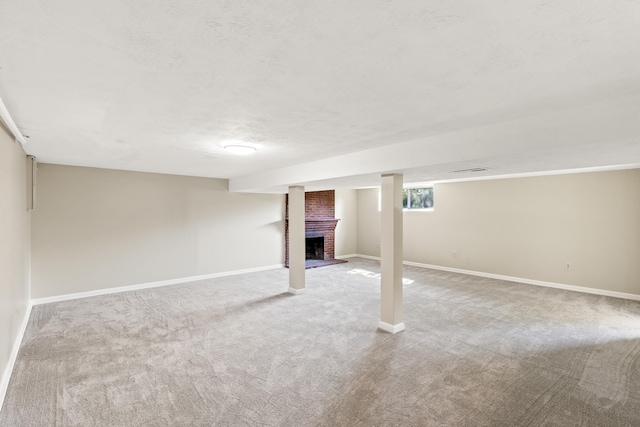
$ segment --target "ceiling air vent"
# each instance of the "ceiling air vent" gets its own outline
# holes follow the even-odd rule
[[[453,171],[453,173],[462,173],[469,172],[474,173],[481,172],[489,170],[489,168],[483,167],[477,167],[479,168],[474,168],[458,170]]]

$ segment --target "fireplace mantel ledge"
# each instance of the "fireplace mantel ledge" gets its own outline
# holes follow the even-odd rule
[[[316,217],[313,217],[309,218],[305,218],[305,222],[336,222],[340,220],[339,218],[326,218]],[[286,221],[288,221],[288,218],[285,218]]]

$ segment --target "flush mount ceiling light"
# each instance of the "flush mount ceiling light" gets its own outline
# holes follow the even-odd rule
[[[246,155],[251,154],[257,151],[257,148],[253,146],[242,144],[238,144],[234,143],[232,144],[228,144],[224,146],[225,150],[229,152],[230,153],[238,155]]]

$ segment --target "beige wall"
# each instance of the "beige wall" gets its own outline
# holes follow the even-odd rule
[[[369,189],[357,190],[357,203],[358,207],[357,214],[357,254],[366,255],[380,257],[380,241],[381,223],[379,207],[379,188]]]
[[[404,211],[404,260],[416,262],[536,280],[636,294],[640,294],[640,180],[640,170],[631,170],[441,184],[435,186],[435,208],[433,212]],[[379,216],[377,209],[377,190],[358,190],[358,253],[378,256]]]
[[[30,214],[27,210],[26,199],[26,156],[19,143],[15,142],[0,124],[0,375],[7,375],[6,370],[15,339],[19,332],[29,304],[30,240]]]
[[[357,191],[349,189],[339,189],[335,191],[335,217],[340,219],[336,227],[335,238],[335,257],[356,254],[357,246]]]
[[[32,298],[38,298],[266,266],[283,263],[284,196],[235,193],[228,193],[226,180],[213,179],[41,164],[38,176],[38,207],[33,216],[32,267]]]

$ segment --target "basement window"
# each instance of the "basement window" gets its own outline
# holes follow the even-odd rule
[[[409,188],[403,189],[403,208],[410,210],[432,210],[434,206],[434,200],[433,187],[424,187],[422,188]]]
[[[413,210],[432,211],[434,206],[434,196],[433,187],[422,187],[418,188],[403,188],[403,210]],[[381,211],[381,190],[378,193],[378,211]]]

